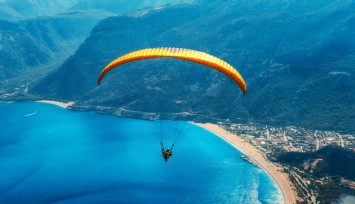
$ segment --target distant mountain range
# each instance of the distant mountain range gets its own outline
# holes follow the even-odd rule
[[[89,35],[92,28],[99,19],[98,17],[81,13],[74,14],[66,14],[47,17],[43,17],[13,22],[0,20],[0,26],[1,32],[0,36],[1,40],[0,54],[1,68],[1,79],[7,79],[15,77],[22,71],[28,68],[33,68],[59,59],[60,57],[63,60],[75,51],[87,36]]]
[[[14,0],[0,0],[0,19],[4,19],[12,21],[13,20],[21,20],[38,17],[39,16],[52,16],[65,11],[69,9],[73,6],[80,2],[77,0],[72,0],[68,1],[56,0],[45,1],[41,0],[28,0],[24,1]]]
[[[194,0],[157,0],[153,1],[141,0],[99,0],[101,1],[93,0],[72,0],[68,1],[58,0],[52,0],[48,1],[42,0],[0,0],[0,19],[13,20],[22,20],[31,18],[35,18],[43,16],[52,16],[73,11],[89,11],[89,10],[98,12],[103,11],[108,12],[112,14],[116,14],[125,12],[135,10],[146,7],[152,7],[159,6],[167,4],[171,4],[188,3],[194,2]]]
[[[111,0],[107,8],[108,1],[95,1],[79,0],[67,1],[55,0],[51,1],[33,0],[28,1],[14,0],[0,0],[0,94],[6,94],[0,98],[6,98],[10,96],[11,100],[25,100],[29,98],[17,90],[28,90],[28,86],[60,66],[64,61],[72,55],[90,34],[92,29],[98,21],[112,15],[118,15],[123,12],[134,10],[135,8],[150,6],[158,6],[159,2],[152,2],[141,0],[132,1],[128,4],[121,0]]]
[[[354,80],[355,50],[355,1],[277,1],[273,2],[253,1],[216,1],[193,1],[193,3],[143,9],[104,19],[93,28],[90,34],[75,52],[49,74],[39,80],[35,80],[29,86],[28,92],[21,92],[16,99],[25,98],[48,98],[58,100],[76,100],[76,109],[90,109],[136,117],[141,117],[150,112],[166,113],[171,117],[176,117],[178,113],[185,112],[184,116],[196,120],[230,119],[237,122],[251,120],[267,124],[291,124],[315,129],[334,130],[355,134]],[[165,46],[190,48],[210,53],[224,59],[238,69],[247,82],[248,92],[244,98],[234,83],[218,72],[190,63],[173,60],[151,60],[128,64],[106,77],[99,88],[96,83],[98,74],[107,63],[120,55],[142,48]],[[47,29],[46,35],[36,36],[32,27],[35,23],[16,22],[26,34],[44,46],[31,62],[51,59],[50,52],[61,47],[67,48],[70,44],[65,45],[65,38],[56,38],[52,40],[42,40],[52,35],[53,29]],[[101,7],[92,1],[81,1],[70,9],[83,8],[91,9]],[[144,1],[133,1],[127,12]],[[52,24],[44,24],[45,28],[57,28]],[[28,57],[23,54],[15,64]],[[105,7],[106,12],[117,12]]]

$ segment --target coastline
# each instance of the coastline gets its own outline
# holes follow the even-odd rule
[[[207,123],[191,123],[202,128],[218,136],[251,158],[253,162],[255,162],[268,173],[278,186],[281,191],[285,204],[289,204],[296,203],[296,196],[297,194],[293,188],[292,184],[289,179],[287,174],[282,172],[283,168],[282,167],[267,160],[262,153],[258,151],[255,147],[248,143],[244,141],[238,136],[228,132],[222,128],[215,124]]]
[[[76,102],[67,102],[67,103],[55,101],[49,100],[40,100],[35,102],[44,103],[56,105],[63,108],[66,108],[74,104]]]
[[[192,123],[191,123],[204,129],[218,136],[222,139],[229,143],[247,156],[260,167],[265,170],[267,174],[271,177],[278,186],[282,194],[283,198],[285,204],[291,204],[296,203],[297,194],[293,188],[292,183],[290,182],[287,174],[282,172],[283,169],[284,168],[267,160],[262,153],[255,148],[255,147],[248,143],[243,141],[240,137],[229,132],[220,127],[216,124],[208,123]],[[67,102],[67,103],[55,101],[47,100],[40,100],[35,102],[51,104],[64,108],[66,108],[76,103],[74,102]]]

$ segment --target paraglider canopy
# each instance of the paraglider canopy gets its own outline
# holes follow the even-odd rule
[[[124,55],[116,59],[111,62],[103,69],[98,78],[98,85],[100,85],[101,81],[108,72],[121,65],[134,61],[155,58],[162,58],[166,57],[171,58],[175,58],[189,61],[204,65],[219,71],[223,73],[233,80],[239,87],[245,95],[247,91],[245,81],[236,69],[226,62],[216,57],[206,53],[194,50],[179,48],[161,47],[163,48],[151,48],[135,51]]]

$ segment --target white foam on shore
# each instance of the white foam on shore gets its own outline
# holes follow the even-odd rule
[[[226,137],[220,135],[225,133],[221,133],[219,134],[218,132],[206,127],[202,124],[190,122],[192,124],[200,127],[206,130],[219,137],[244,154],[251,158],[253,162],[256,162],[261,169],[273,180],[277,188],[276,188],[279,192],[279,193],[276,199],[282,203],[293,203],[293,202],[295,198],[291,195],[290,196],[290,192],[286,192],[290,189],[285,189],[285,186],[290,184],[286,184],[281,181],[280,180],[280,175],[274,175],[274,174],[269,171],[271,171],[268,166],[268,164],[264,164],[263,161],[259,161],[259,160],[253,157],[256,156],[251,154],[253,153],[245,152],[239,147],[231,141]],[[255,148],[253,149],[257,152],[258,152]],[[226,131],[220,128],[218,128],[221,130]],[[262,153],[258,153],[256,154],[260,154]],[[287,182],[290,183],[290,181]],[[296,192],[292,193],[295,194],[295,193]],[[232,133],[227,133],[230,134]]]

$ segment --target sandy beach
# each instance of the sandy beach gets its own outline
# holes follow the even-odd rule
[[[248,143],[243,141],[241,138],[236,135],[232,134],[215,124],[208,123],[204,124],[198,123],[194,123],[194,124],[211,132],[217,135],[250,157],[253,162],[257,163],[257,165],[265,170],[269,174],[279,187],[282,193],[284,200],[284,204],[289,204],[296,203],[296,193],[293,189],[291,182],[289,180],[288,175],[282,172],[282,167],[276,164],[272,163],[266,159],[264,157],[262,153],[258,151],[255,147]]]
[[[40,100],[35,102],[46,103],[51,104],[59,106],[63,108],[66,108],[74,104],[76,102],[67,102],[67,103],[55,101],[47,100]]]

